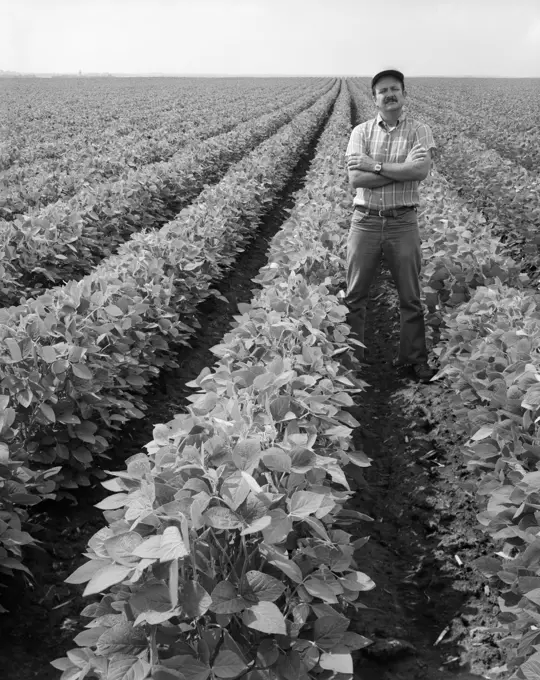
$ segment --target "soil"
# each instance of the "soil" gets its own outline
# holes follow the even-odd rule
[[[404,368],[396,370],[391,361],[397,356],[399,337],[399,314],[397,297],[389,272],[383,266],[374,284],[369,305],[365,340],[371,365],[364,367],[360,375],[370,386],[349,410],[362,425],[354,431],[356,448],[364,451],[372,460],[372,465],[356,475],[355,507],[375,520],[358,528],[358,536],[370,536],[369,542],[358,551],[357,565],[377,583],[376,589],[362,595],[361,602],[369,608],[360,611],[354,623],[355,631],[375,641],[359,655],[358,680],[439,680],[489,677],[487,671],[503,664],[496,642],[499,636],[489,631],[496,626],[496,597],[471,563],[489,550],[489,541],[479,529],[469,473],[461,461],[447,389],[439,382],[423,385],[415,383]]]
[[[465,680],[486,675],[489,668],[502,664],[494,635],[488,629],[494,625],[495,597],[471,565],[474,559],[486,553],[488,542],[477,528],[474,501],[467,489],[467,473],[459,458],[459,441],[453,439],[452,416],[448,409],[449,397],[441,383],[418,386],[404,374],[390,367],[398,337],[396,296],[387,271],[383,268],[372,288],[366,341],[375,364],[362,369],[362,376],[370,385],[350,411],[362,424],[355,432],[355,444],[372,458],[372,467],[355,471],[355,506],[375,520],[358,527],[358,535],[372,537],[358,553],[358,568],[370,575],[378,586],[362,596],[364,607],[352,623],[353,628],[374,642],[357,656],[357,680]],[[19,575],[1,585],[0,600],[10,613],[0,617],[0,664],[2,680],[56,680],[60,674],[49,663],[74,646],[73,638],[87,621],[78,615],[87,602],[81,596],[82,587],[65,584],[64,579],[83,562],[81,555],[90,536],[103,526],[102,513],[93,507],[106,493],[99,487],[78,490],[76,506],[66,501],[42,503],[32,518],[39,526],[40,547],[28,550],[26,562],[34,573],[35,582]],[[184,386],[215,360],[210,348],[218,343],[230,325],[237,303],[249,301],[256,286],[251,280],[265,262],[268,243],[288,215],[314,153],[315,141],[295,171],[295,176],[227,278],[216,285],[229,303],[211,298],[199,310],[201,328],[190,349],[182,349],[176,358],[180,368],[162,375],[148,393],[149,410],[144,420],[131,422],[112,451],[116,468],[151,439],[153,426],[186,409],[190,389]]]

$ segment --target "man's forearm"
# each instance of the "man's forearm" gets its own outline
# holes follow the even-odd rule
[[[408,181],[421,181],[425,179],[427,175],[422,167],[419,168],[418,163],[411,162],[393,163],[384,162],[382,166],[381,175],[393,181],[397,181],[401,182]]]
[[[377,173],[360,171],[355,170],[353,171],[349,171],[349,180],[350,184],[354,189],[361,188],[366,188],[370,189],[377,188],[393,183],[395,180],[390,178],[384,177]]]

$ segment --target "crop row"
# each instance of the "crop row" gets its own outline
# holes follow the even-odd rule
[[[0,284],[2,293],[0,299],[5,304],[14,304],[22,293],[28,297],[55,283],[79,278],[90,271],[101,260],[109,255],[134,232],[164,223],[192,200],[206,185],[221,179],[228,167],[325,94],[318,92],[306,95],[289,106],[240,125],[231,131],[186,148],[166,163],[152,164],[140,170],[131,170],[123,180],[85,189],[68,201],[60,201],[45,208],[37,215],[0,224]]]
[[[0,122],[5,131],[0,148],[0,169],[5,170],[13,165],[20,167],[52,163],[48,168],[52,173],[62,164],[64,155],[70,154],[75,140],[79,149],[98,149],[114,158],[124,154],[124,145],[138,142],[139,130],[144,129],[152,141],[157,141],[160,131],[167,128],[189,134],[196,133],[209,122],[208,114],[221,104],[237,109],[244,103],[249,109],[254,99],[263,99],[272,91],[278,99],[308,87],[315,90],[322,86],[322,79],[237,79],[118,79],[108,80],[101,79],[38,81],[24,80],[3,81],[0,85],[5,106]]]
[[[229,170],[218,186],[206,188],[197,201],[161,229],[135,235],[121,250],[80,282],[70,282],[18,307],[0,310],[0,356],[2,364],[0,436],[9,468],[0,467],[3,483],[0,490],[5,521],[0,527],[0,546],[4,542],[4,556],[0,555],[0,568],[15,568],[21,549],[2,537],[19,526],[18,508],[39,500],[39,494],[52,494],[55,483],[35,470],[55,465],[56,481],[69,488],[89,483],[89,474],[103,459],[114,435],[128,419],[143,417],[145,388],[164,366],[174,366],[173,347],[187,342],[195,331],[193,319],[197,304],[216,292],[210,287],[234,260],[245,238],[250,236],[292,174],[294,167],[320,127],[336,97],[340,86],[337,81],[332,90]]]
[[[540,248],[540,237],[538,230],[540,215],[540,176],[504,157],[478,140],[462,132],[462,122],[441,115],[440,110],[434,103],[427,104],[411,105],[412,113],[432,126],[436,139],[441,141],[441,151],[437,158],[437,167],[451,179],[462,195],[475,203],[482,211],[491,225],[494,233],[501,237],[511,255],[519,261],[522,269],[532,274],[537,273]]]
[[[476,83],[471,86],[461,80],[458,82],[445,79],[444,84],[440,85],[433,83],[427,85],[415,80],[412,87],[412,100],[425,102],[444,101],[445,115],[457,116],[461,117],[464,132],[497,151],[500,155],[511,160],[536,174],[540,165],[540,139],[537,122],[540,116],[539,95],[538,83],[534,80],[514,82],[508,80],[497,82],[482,81],[481,87]],[[477,123],[481,117],[482,123]]]
[[[539,644],[540,602],[540,544],[536,536],[540,529],[535,496],[540,488],[538,465],[540,458],[540,358],[540,295],[528,286],[529,280],[517,262],[509,257],[505,243],[493,234],[492,225],[477,211],[467,209],[466,203],[457,197],[446,180],[441,183],[434,172],[434,179],[423,189],[427,200],[422,216],[426,230],[424,246],[424,293],[441,337],[435,351],[439,357],[440,373],[455,396],[452,402],[453,417],[449,427],[468,441],[463,450],[477,495],[480,527],[494,539],[493,555],[477,560],[476,567],[499,593],[500,647],[506,659],[505,668],[516,680],[538,676],[540,657],[534,646]]]
[[[428,197],[424,219],[428,226],[440,210],[444,218],[444,229],[437,228],[436,237],[426,250],[426,303],[435,302],[435,313],[440,321],[441,340],[436,350],[439,356],[440,373],[456,396],[453,402],[454,417],[450,426],[467,441],[463,453],[475,484],[480,513],[478,517],[482,529],[491,536],[496,547],[491,556],[480,559],[475,566],[499,592],[500,647],[506,658],[505,669],[517,680],[537,676],[540,669],[540,656],[535,645],[540,644],[540,543],[537,537],[540,525],[536,502],[539,489],[540,423],[540,297],[519,264],[508,256],[507,243],[494,235],[493,225],[479,213],[466,207],[445,182],[448,201],[441,201],[442,195],[432,185],[427,187]],[[451,219],[450,204],[457,207],[459,219]],[[449,151],[445,145],[442,157]]]
[[[102,130],[100,138],[81,148],[83,141],[78,135],[67,136],[67,127],[62,135],[70,141],[59,157],[38,159],[31,164],[14,164],[0,177],[0,186],[5,187],[0,194],[0,216],[9,221],[21,214],[33,216],[46,205],[58,200],[66,200],[85,187],[125,178],[128,172],[147,164],[167,161],[183,147],[228,132],[239,124],[284,107],[309,92],[313,93],[317,90],[311,86],[292,91],[288,88],[268,88],[260,92],[254,91],[251,98],[237,93],[235,97],[214,100],[215,94],[208,88],[206,99],[200,97],[189,105],[172,109],[167,117],[162,110],[156,118],[162,119],[160,127],[155,127],[152,111],[148,111],[145,117],[132,122],[129,117],[123,123],[129,132],[111,135]]]
[[[283,677],[291,680],[326,671],[353,674],[351,651],[366,646],[370,641],[348,629],[359,594],[375,585],[367,575],[355,569],[353,551],[359,546],[345,530],[363,516],[344,507],[350,491],[343,467],[353,461],[362,466],[369,464],[363,455],[350,451],[350,431],[357,424],[343,408],[353,403],[349,393],[359,391],[338,360],[348,348],[345,308],[326,286],[332,271],[343,263],[333,252],[339,230],[345,232],[350,202],[342,160],[350,125],[349,93],[344,89],[317,149],[317,155],[292,214],[272,244],[269,262],[257,278],[262,287],[249,305],[241,305],[235,326],[213,351],[220,358],[213,369],[204,369],[196,380],[190,411],[154,428],[154,440],[105,486],[114,493],[99,504],[109,524],[89,541],[89,560],[69,578],[70,583],[86,583],[86,595],[112,590],[82,612],[91,622],[75,639],[79,647],[53,663],[65,680],[78,680],[87,671],[103,679],[129,669],[134,680],[185,678]],[[145,497],[144,509],[136,500]]]

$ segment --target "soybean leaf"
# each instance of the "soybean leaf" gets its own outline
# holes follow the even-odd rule
[[[252,524],[242,530],[241,535],[247,535],[252,533],[259,532],[271,525],[272,519],[269,514],[267,515],[255,520]]]
[[[158,625],[167,621],[174,617],[178,616],[182,613],[178,607],[174,609],[170,609],[164,612],[150,611],[143,612],[135,619],[134,625],[138,626],[142,623],[146,623],[150,625]]]
[[[135,657],[123,657],[110,660],[107,672],[107,680],[143,680],[148,677],[148,674],[151,669],[150,664],[143,660]]]
[[[165,528],[165,529],[161,537],[161,548],[160,561],[163,562],[183,558],[189,554],[189,549],[185,544],[178,528],[174,525]]]
[[[356,571],[345,575],[340,581],[344,587],[350,590],[365,592],[371,590],[375,587],[374,581],[368,576],[362,572]]]
[[[98,509],[105,510],[114,510],[125,506],[128,499],[128,494],[126,493],[120,492],[107,497],[100,502],[95,505]]]
[[[206,680],[211,672],[210,667],[201,661],[189,655],[179,655],[163,661],[160,663],[164,666],[169,668],[176,669],[181,672],[181,677],[185,678],[185,680]]]
[[[91,380],[93,377],[92,373],[88,367],[83,364],[73,363],[72,366],[73,373],[79,378],[86,380]]]
[[[56,351],[53,346],[46,345],[41,348],[41,355],[45,362],[52,363],[56,361],[57,357]]]
[[[349,620],[340,616],[323,616],[315,621],[313,629],[314,635],[314,639],[318,647],[326,651],[333,649],[340,640],[347,629],[349,625]]]
[[[232,459],[239,470],[243,470],[251,474],[257,466],[258,464],[261,452],[261,444],[259,438],[248,438],[243,440],[239,440],[233,450],[232,455]]]
[[[300,626],[300,629],[304,625],[308,618],[311,611],[311,606],[305,603],[300,603],[293,608],[292,613],[294,622]]]
[[[249,585],[258,599],[258,600],[272,602],[279,598],[286,588],[282,583],[275,578],[262,572],[253,570],[246,573],[246,577]]]
[[[200,583],[193,581],[188,581],[183,585],[181,604],[182,608],[187,616],[191,618],[195,618],[204,615],[211,605],[212,603],[212,598]]]
[[[311,450],[304,448],[294,449],[291,455],[291,468],[293,472],[304,473],[308,472],[313,466],[316,460],[316,454]]]
[[[336,654],[325,652],[323,652],[319,659],[319,664],[321,668],[339,673],[352,674],[353,672],[353,663],[351,654]]]
[[[301,570],[297,564],[291,560],[284,558],[283,560],[279,559],[271,560],[270,563],[278,568],[296,583],[301,583],[303,579],[303,575]]]
[[[113,304],[112,304],[105,307],[105,311],[111,316],[115,317],[119,317],[124,315],[124,312],[117,306]]]
[[[148,559],[159,559],[161,552],[161,547],[162,539],[161,535],[153,535],[146,539],[132,551],[135,556]]]
[[[277,675],[285,680],[307,680],[308,678],[305,667],[298,652],[293,649],[289,649],[286,654],[280,655],[277,666]]]
[[[43,403],[41,404],[40,405],[40,409],[49,422],[54,423],[56,422],[56,416],[54,410],[50,405]]]
[[[524,675],[527,680],[537,680],[540,676],[540,653],[536,653],[529,657],[526,662],[521,665],[520,668]]]
[[[110,557],[117,563],[128,566],[138,562],[137,557],[132,554],[134,549],[138,547],[144,540],[140,534],[136,532],[126,532],[112,537],[108,539],[104,542],[105,549]]]
[[[330,539],[325,528],[321,521],[314,517],[308,517],[305,517],[303,521],[307,524],[312,527],[316,534],[329,543]]]
[[[263,536],[266,543],[273,544],[283,543],[292,529],[293,525],[292,519],[281,509],[279,508],[274,510],[269,511],[268,514],[271,518],[271,524],[263,530]]]
[[[168,589],[164,583],[152,583],[144,585],[146,586],[138,592],[132,595],[129,600],[129,604],[136,615],[137,614],[148,611],[165,612],[171,610],[171,602]]]
[[[268,469],[282,473],[283,472],[290,472],[291,468],[291,458],[288,453],[274,446],[273,448],[265,450],[261,458],[262,461]]]
[[[295,643],[295,648],[299,653],[303,664],[308,672],[314,668],[318,663],[321,651],[316,647],[310,644],[305,646],[301,649],[297,649]]]
[[[237,613],[245,609],[247,605],[246,601],[238,594],[235,586],[230,581],[221,581],[214,589],[211,594],[212,600],[209,609],[217,614],[230,614]]]
[[[103,633],[111,629],[104,627],[95,627],[81,632],[74,638],[74,642],[81,647],[93,647],[97,642]]]
[[[364,452],[360,451],[350,451],[345,454],[351,463],[357,466],[362,467],[370,467],[370,460]]]
[[[220,494],[223,499],[230,507],[235,512],[244,501],[250,492],[250,487],[248,483],[241,474],[240,470],[227,477],[223,482],[220,489]]]
[[[540,588],[536,588],[526,593],[525,592],[525,597],[531,601],[538,605],[540,605]]]
[[[98,640],[96,648],[97,655],[109,656],[115,654],[137,654],[143,649],[147,647],[147,639],[143,628],[135,627],[131,622],[126,621],[117,624],[102,634]]]
[[[285,419],[285,417],[290,410],[291,402],[291,398],[288,396],[279,396],[272,401],[270,405],[270,411],[275,422],[280,422]]]
[[[77,569],[69,576],[64,581],[71,584],[81,584],[90,580],[98,571],[111,564],[110,560],[103,560],[95,559],[87,562]]]
[[[19,362],[23,359],[20,347],[16,340],[12,338],[7,338],[3,341],[7,346],[9,350],[13,361],[15,362]]]
[[[83,593],[84,596],[96,594],[122,581],[130,575],[132,571],[131,567],[122,565],[112,564],[101,569],[93,575]]]
[[[261,642],[257,650],[257,659],[258,665],[264,668],[267,668],[273,665],[277,662],[279,655],[279,648],[275,639],[271,638],[267,638]]]
[[[278,607],[274,604],[270,602],[259,602],[243,612],[242,618],[245,625],[261,632],[271,634],[279,634],[286,635],[286,624],[283,615]]]
[[[303,584],[310,595],[317,597],[328,603],[337,603],[337,598],[330,586],[323,581],[317,578],[310,578]]]
[[[346,631],[337,645],[331,650],[335,653],[349,653],[353,651],[362,649],[372,644],[372,641],[363,636],[351,631]]]
[[[247,669],[246,665],[239,656],[238,656],[232,651],[227,649],[223,649],[219,651],[212,667],[212,670],[215,675],[220,678],[235,678]]]
[[[216,506],[208,509],[203,513],[203,517],[207,525],[219,529],[234,529],[241,528],[243,525],[241,518],[234,512],[228,508],[220,506]]]
[[[306,491],[296,491],[293,494],[289,502],[289,512],[290,516],[299,519],[301,519],[315,513],[321,505],[324,499],[324,495]]]
[[[152,680],[185,680],[185,676],[179,671],[172,669],[167,668],[161,665],[153,666],[152,673]]]

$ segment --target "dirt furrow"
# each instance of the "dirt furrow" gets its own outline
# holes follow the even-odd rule
[[[368,310],[366,344],[375,363],[363,369],[362,376],[370,385],[351,412],[362,425],[354,433],[356,447],[372,458],[372,465],[357,476],[356,507],[375,520],[358,528],[358,536],[371,536],[360,552],[359,568],[373,578],[378,587],[361,598],[367,609],[358,611],[354,629],[375,641],[360,654],[357,667],[358,678],[362,680],[441,680],[479,677],[501,662],[493,634],[487,629],[495,624],[493,611],[496,601],[472,565],[473,560],[484,554],[486,540],[478,529],[472,497],[467,490],[467,473],[459,458],[459,442],[454,440],[449,396],[441,384],[419,385],[413,382],[404,369],[392,369],[392,360],[397,354],[399,337],[398,300],[389,272],[383,267],[374,283]]]

